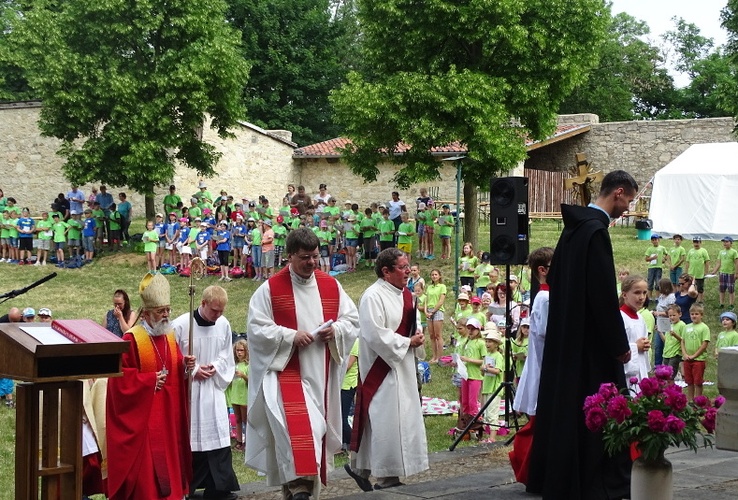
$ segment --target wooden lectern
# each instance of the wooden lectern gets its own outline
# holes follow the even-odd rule
[[[121,355],[128,350],[128,343],[89,320],[71,320],[62,322],[63,334],[44,323],[14,323],[0,324],[0,377],[24,381],[16,389],[16,433],[15,500],[38,500],[39,479],[43,500],[79,500],[82,496],[82,432],[83,400],[81,379],[121,376]],[[76,336],[75,329],[85,330],[84,334]]]

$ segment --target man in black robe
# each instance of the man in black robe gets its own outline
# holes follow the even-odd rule
[[[630,350],[619,308],[612,248],[608,228],[611,219],[621,216],[637,193],[637,182],[625,171],[614,171],[604,177],[597,200],[587,207],[562,205],[562,216],[565,226],[556,248],[549,275],[550,293],[549,316],[542,368],[535,432],[531,450],[531,459],[527,491],[542,494],[544,499],[579,500],[615,499],[629,496],[631,464],[627,452],[611,457],[605,451],[601,433],[594,433],[586,429],[583,408],[585,397],[597,392],[601,383],[613,382],[620,388],[625,388],[624,363],[630,358]]]

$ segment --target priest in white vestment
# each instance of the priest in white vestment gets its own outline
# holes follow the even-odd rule
[[[222,315],[228,302],[227,292],[220,286],[210,286],[204,290],[201,304],[194,312],[192,353],[196,356],[197,364],[193,370],[190,406],[190,438],[193,457],[193,479],[191,485],[191,494],[197,489],[205,488],[204,497],[222,500],[238,498],[235,493],[240,487],[232,466],[228,414],[225,391],[235,375],[235,363],[232,347],[232,333],[229,321]],[[184,354],[189,352],[189,328],[190,316],[187,312],[174,320],[172,325],[179,347]]]
[[[282,485],[284,499],[303,500],[319,497],[321,480],[325,479],[326,468],[332,467],[332,455],[341,451],[342,433],[340,390],[343,374],[341,368],[344,357],[348,356],[358,331],[358,313],[354,304],[336,280],[319,270],[319,241],[312,231],[302,228],[291,232],[286,242],[289,265],[257,289],[250,301],[247,325],[250,357],[249,391],[245,454],[246,465],[266,474],[267,485]],[[285,405],[292,410],[285,412]]]
[[[360,385],[355,411],[351,449],[356,452],[346,470],[363,491],[372,490],[369,476],[374,475],[378,480],[372,489],[383,489],[402,485],[399,478],[413,475],[428,469],[427,443],[417,383],[417,367],[416,352],[423,349],[424,338],[413,296],[406,288],[410,267],[406,254],[393,247],[381,252],[376,260],[375,271],[379,279],[364,292],[359,305],[361,347],[359,357]],[[366,408],[363,424],[359,423],[362,418],[362,408]],[[378,378],[375,372],[383,373]]]

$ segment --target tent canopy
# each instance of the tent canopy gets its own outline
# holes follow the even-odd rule
[[[738,142],[694,144],[683,153],[656,173],[654,179],[649,215],[653,222],[653,231],[667,235],[680,234],[689,239],[699,236],[704,239],[719,240],[727,235],[736,236],[738,230]]]

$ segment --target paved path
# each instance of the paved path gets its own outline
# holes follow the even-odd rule
[[[516,483],[507,459],[508,448],[498,445],[479,445],[479,446],[435,453],[430,456],[430,470],[412,477],[402,479],[407,485],[389,490],[364,493],[360,491],[353,480],[341,469],[331,471],[327,485],[320,498],[355,500],[416,500],[420,499],[469,500],[493,498],[503,500],[515,499],[519,500],[541,498],[526,493],[523,485]],[[699,449],[698,453],[682,448],[670,448],[665,456],[673,463],[674,477],[674,500],[738,500],[738,452],[709,449]],[[277,488],[268,487],[262,482],[243,484],[238,498],[258,500],[281,500],[281,495]]]

